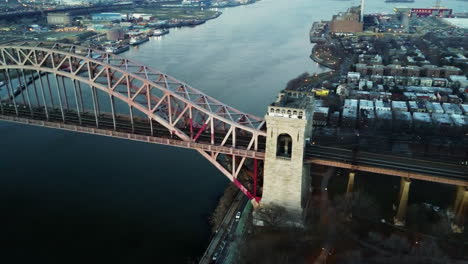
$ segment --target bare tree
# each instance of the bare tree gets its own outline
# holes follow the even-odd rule
[[[281,229],[275,230],[271,228],[259,228],[252,234],[241,241],[239,253],[237,258],[233,263],[246,264],[290,264],[298,264],[305,263],[304,257],[310,249],[311,244],[306,241],[303,230],[287,229]]]
[[[361,251],[357,250],[352,251],[348,252],[347,252],[343,254],[343,255],[338,263],[347,264],[363,264],[362,254]]]
[[[381,217],[380,210],[378,205],[374,199],[369,195],[365,193],[359,192],[354,192],[345,195],[341,195],[335,198],[334,201],[335,207],[338,212],[340,212],[342,219],[346,219],[350,215],[373,220],[378,221]]]
[[[445,254],[439,247],[435,240],[431,239],[427,239],[418,243],[418,245],[414,246],[410,252],[409,256],[415,264],[420,263],[450,263],[449,258]]]
[[[407,226],[412,230],[418,232],[426,233],[430,233],[438,237],[444,237],[449,235],[452,233],[451,229],[450,222],[446,215],[440,212],[436,212],[430,207],[426,207],[420,204],[412,204],[408,206],[407,215]]]
[[[383,247],[392,251],[396,254],[399,255],[409,252],[411,247],[410,244],[406,238],[395,234],[392,234],[390,237],[383,242]]]
[[[238,189],[234,184],[230,184],[225,190],[225,191],[223,195],[220,199],[217,206],[209,219],[213,233],[215,233],[222,221],[239,190]]]
[[[272,205],[260,208],[255,211],[256,216],[255,217],[264,221],[265,226],[274,227],[279,227],[284,226],[287,224],[289,216],[287,213],[285,208],[275,205]]]
[[[286,86],[286,90],[294,90],[298,88],[304,81],[304,79],[310,76],[311,75],[307,72],[305,72],[303,73],[297,77],[289,81]]]

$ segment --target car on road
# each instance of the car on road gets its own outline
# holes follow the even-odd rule
[[[237,222],[239,220],[241,216],[241,212],[239,212],[241,211],[237,212],[235,218]]]
[[[216,261],[218,257],[219,254],[218,253],[217,251],[216,254],[215,252],[212,258],[213,261]]]

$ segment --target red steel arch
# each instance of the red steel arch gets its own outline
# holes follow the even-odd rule
[[[208,132],[211,136],[211,145],[219,147],[230,148],[232,151],[209,151],[198,148],[196,144],[192,144],[194,148],[219,169],[245,193],[252,199],[259,199],[256,194],[257,186],[250,191],[236,179],[247,161],[254,165],[254,180],[256,186],[258,171],[257,159],[262,159],[264,150],[259,148],[259,144],[265,141],[266,132],[265,121],[261,118],[247,114],[226,105],[219,101],[172,77],[144,65],[139,64],[125,58],[93,49],[69,44],[49,43],[26,43],[0,46],[0,71],[16,70],[34,72],[38,74],[51,74],[72,80],[74,85],[76,81],[86,84],[108,94],[111,100],[114,123],[117,110],[114,106],[114,98],[126,103],[131,109],[135,109],[146,115],[150,122],[154,121],[163,126],[173,135],[183,141],[196,143],[201,134]],[[254,159],[248,156],[237,156],[233,154],[222,163],[218,156],[236,152],[234,150],[243,150],[253,153]],[[64,123],[65,119],[62,107],[62,101],[60,101]],[[79,104],[77,99],[76,107],[79,115]],[[43,99],[44,107],[47,108],[47,101]]]

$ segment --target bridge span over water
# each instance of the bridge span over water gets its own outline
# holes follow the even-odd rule
[[[174,146],[196,150],[232,181],[251,200],[260,202],[263,192],[263,175],[267,146],[267,123],[265,119],[239,111],[174,78],[149,67],[119,56],[88,48],[66,44],[33,42],[12,44],[0,46],[0,77],[6,83],[0,94],[0,120],[113,137]],[[304,162],[376,173],[468,187],[468,168],[458,162],[407,158],[363,152],[355,153],[349,150],[306,144],[304,146]]]

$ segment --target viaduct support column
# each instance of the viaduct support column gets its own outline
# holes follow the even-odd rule
[[[459,207],[459,206],[462,201],[463,197],[463,193],[465,189],[465,187],[461,186],[457,186],[455,198],[452,210],[453,210],[454,215]]]
[[[401,178],[400,190],[399,197],[398,195],[399,202],[396,215],[394,218],[394,224],[397,226],[404,226],[405,224],[406,212],[408,200],[409,192],[411,181],[409,178]]]
[[[465,219],[466,219],[466,215],[468,212],[468,188],[463,186],[458,186],[453,209],[454,215],[455,213],[454,221],[452,224],[452,228],[453,232],[458,233],[462,233],[464,229]]]
[[[348,183],[346,193],[349,194],[353,192],[354,182],[355,176],[355,172],[350,172],[349,175],[348,179]]]

